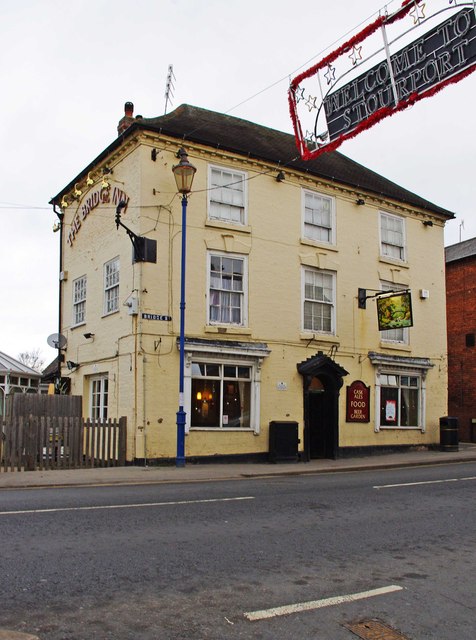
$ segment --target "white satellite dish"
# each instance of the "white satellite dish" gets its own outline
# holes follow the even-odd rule
[[[59,333],[55,333],[48,336],[47,340],[47,344],[51,347],[55,349],[62,349],[66,346],[67,342],[67,340],[65,336]]]

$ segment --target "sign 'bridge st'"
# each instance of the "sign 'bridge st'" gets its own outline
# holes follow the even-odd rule
[[[386,117],[413,104],[422,98],[431,96],[449,83],[456,82],[476,69],[476,18],[474,5],[451,3],[426,18],[424,11],[425,5],[416,0],[405,1],[400,9],[390,16],[382,16],[316,65],[293,80],[289,92],[290,107],[298,146],[304,159],[315,157],[326,151],[335,149],[344,141]],[[413,17],[414,25],[408,28],[406,21]],[[375,36],[379,31],[383,39],[376,41]],[[364,48],[369,51],[366,56],[361,56]],[[324,80],[327,84],[327,91],[323,90]]]

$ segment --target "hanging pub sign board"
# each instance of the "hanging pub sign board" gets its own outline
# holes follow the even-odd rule
[[[410,291],[404,291],[382,296],[376,298],[378,322],[379,331],[404,328],[413,326],[412,304]]]
[[[358,380],[346,387],[346,422],[361,422],[368,423],[370,420],[370,387],[366,386],[362,381]]]
[[[448,84],[457,82],[476,69],[476,15],[473,3],[454,0],[405,0],[400,8],[392,14],[380,14],[378,18],[308,70],[291,80],[288,97],[297,145],[302,159],[310,159],[337,148],[346,140],[369,128],[384,118],[390,116],[439,91]]]

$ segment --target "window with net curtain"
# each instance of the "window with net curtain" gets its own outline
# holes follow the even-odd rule
[[[238,364],[232,364],[208,362],[201,363],[193,362],[192,367],[191,428],[236,429],[250,429],[251,386],[252,374],[252,367]]]
[[[245,285],[245,257],[211,254],[209,270],[209,323],[244,325]]]

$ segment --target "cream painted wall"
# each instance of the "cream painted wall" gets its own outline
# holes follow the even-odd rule
[[[190,338],[266,343],[271,353],[261,365],[261,433],[191,431],[186,438],[186,456],[267,452],[268,448],[268,425],[271,420],[294,420],[299,422],[301,445],[303,441],[303,387],[296,365],[320,351],[328,354],[333,347],[335,361],[348,371],[339,399],[339,445],[343,447],[437,443],[439,417],[446,414],[446,330],[444,276],[443,222],[433,215],[433,227],[422,225],[423,213],[376,197],[287,171],[285,182],[277,183],[273,167],[191,144],[186,147],[197,171],[188,206],[187,249],[186,335]],[[176,447],[175,415],[178,404],[178,354],[181,236],[181,204],[171,171],[179,145],[173,140],[145,133],[109,157],[111,190],[119,187],[130,199],[121,221],[138,234],[157,241],[157,263],[131,264],[132,245],[124,229],[115,230],[115,203],[100,204],[82,221],[72,245],[64,244],[63,316],[62,331],[68,339],[66,358],[82,364],[71,376],[73,394],[83,394],[83,414],[89,415],[91,377],[104,373],[109,379],[109,417],[128,417],[128,459],[174,458]],[[368,351],[432,359],[426,380],[426,430],[374,430],[375,368],[369,361]],[[207,250],[229,252],[248,256],[248,324],[244,328],[207,326]],[[357,288],[379,289],[381,279],[410,287],[413,294],[414,327],[410,329],[410,345],[396,346],[380,341],[374,300],[367,300],[367,310],[357,309]],[[301,277],[303,266],[319,267],[337,273],[336,336],[324,336],[302,331]],[[245,227],[207,221],[208,168],[210,164],[247,172],[248,221]],[[337,231],[335,247],[302,240],[301,215],[303,187],[335,197]],[[408,263],[379,259],[379,214],[381,210],[405,217]],[[345,386],[358,379],[371,387],[371,422],[367,424],[345,423]],[[103,317],[103,263],[120,255],[120,305],[117,313]],[[87,274],[86,322],[77,328],[71,326],[73,280]],[[65,231],[67,236],[74,216],[100,182],[100,171],[95,183],[65,213]],[[132,294],[139,299],[139,315],[130,315],[125,304]],[[141,319],[142,312],[172,316],[171,322]],[[428,289],[431,295],[425,300],[419,299],[419,289]],[[158,149],[157,161],[151,161],[151,149]],[[356,197],[363,197],[366,205],[356,206]],[[94,339],[84,339],[84,332],[94,332]]]

